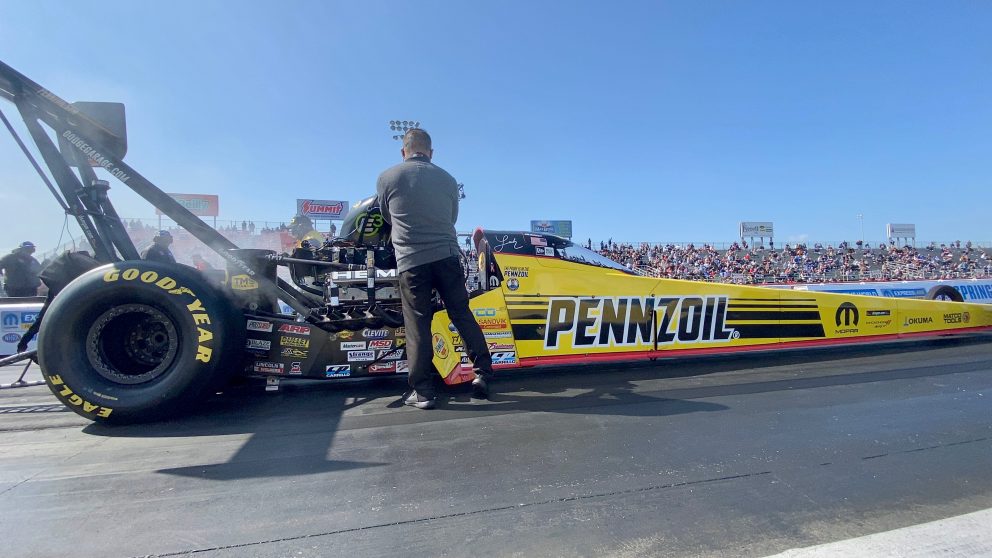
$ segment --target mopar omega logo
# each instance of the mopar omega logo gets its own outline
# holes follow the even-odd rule
[[[857,326],[860,318],[859,311],[853,303],[845,302],[839,306],[835,316],[835,323],[838,327],[842,325],[842,320],[844,326]]]

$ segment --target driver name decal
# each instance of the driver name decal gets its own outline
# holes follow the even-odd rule
[[[729,297],[719,296],[633,297],[592,298],[585,297],[551,298],[545,326],[544,345],[546,349],[568,348],[568,338],[572,348],[630,347],[651,346],[657,340],[658,345],[682,344],[705,342],[727,342],[740,336],[736,329],[726,326]]]

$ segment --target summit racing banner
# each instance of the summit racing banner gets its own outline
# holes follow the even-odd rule
[[[349,205],[348,201],[334,200],[297,199],[297,213],[313,219],[338,220],[342,220],[347,212]]]

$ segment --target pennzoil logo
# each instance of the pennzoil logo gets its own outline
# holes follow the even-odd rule
[[[446,343],[443,337],[440,334],[436,333],[432,337],[432,341],[433,349],[434,353],[440,358],[446,358],[448,355],[448,348]]]
[[[242,274],[240,275],[235,275],[231,277],[231,288],[235,290],[254,290],[259,288],[259,283],[247,275]]]
[[[575,297],[550,299],[548,316],[545,329],[544,348],[557,350],[562,335],[571,334],[571,347],[623,347],[652,345],[656,339],[659,345],[678,343],[725,342],[741,337],[739,332],[725,325],[729,296],[680,296],[676,297],[625,297],[595,298]]]

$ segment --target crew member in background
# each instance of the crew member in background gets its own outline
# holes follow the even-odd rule
[[[40,264],[32,255],[36,249],[35,245],[29,241],[23,242],[9,254],[0,259],[0,268],[4,275],[4,283],[7,296],[12,297],[31,297],[37,295],[37,290],[41,283],[39,278]]]
[[[169,248],[173,241],[172,234],[165,230],[160,230],[157,235],[153,238],[153,243],[142,255],[142,259],[149,261],[153,261],[171,264],[177,263]]]
[[[391,239],[395,252],[407,341],[407,353],[409,365],[409,383],[414,392],[403,402],[421,409],[434,408],[436,399],[433,376],[431,337],[432,307],[432,289],[436,289],[444,302],[448,315],[462,338],[476,374],[472,383],[474,396],[484,398],[488,396],[487,381],[493,373],[491,357],[485,338],[468,305],[468,297],[455,226],[458,213],[459,191],[455,178],[431,162],[433,153],[430,135],[422,129],[411,129],[404,134],[401,152],[403,162],[384,171],[377,180],[377,200],[384,219],[391,224]]]

